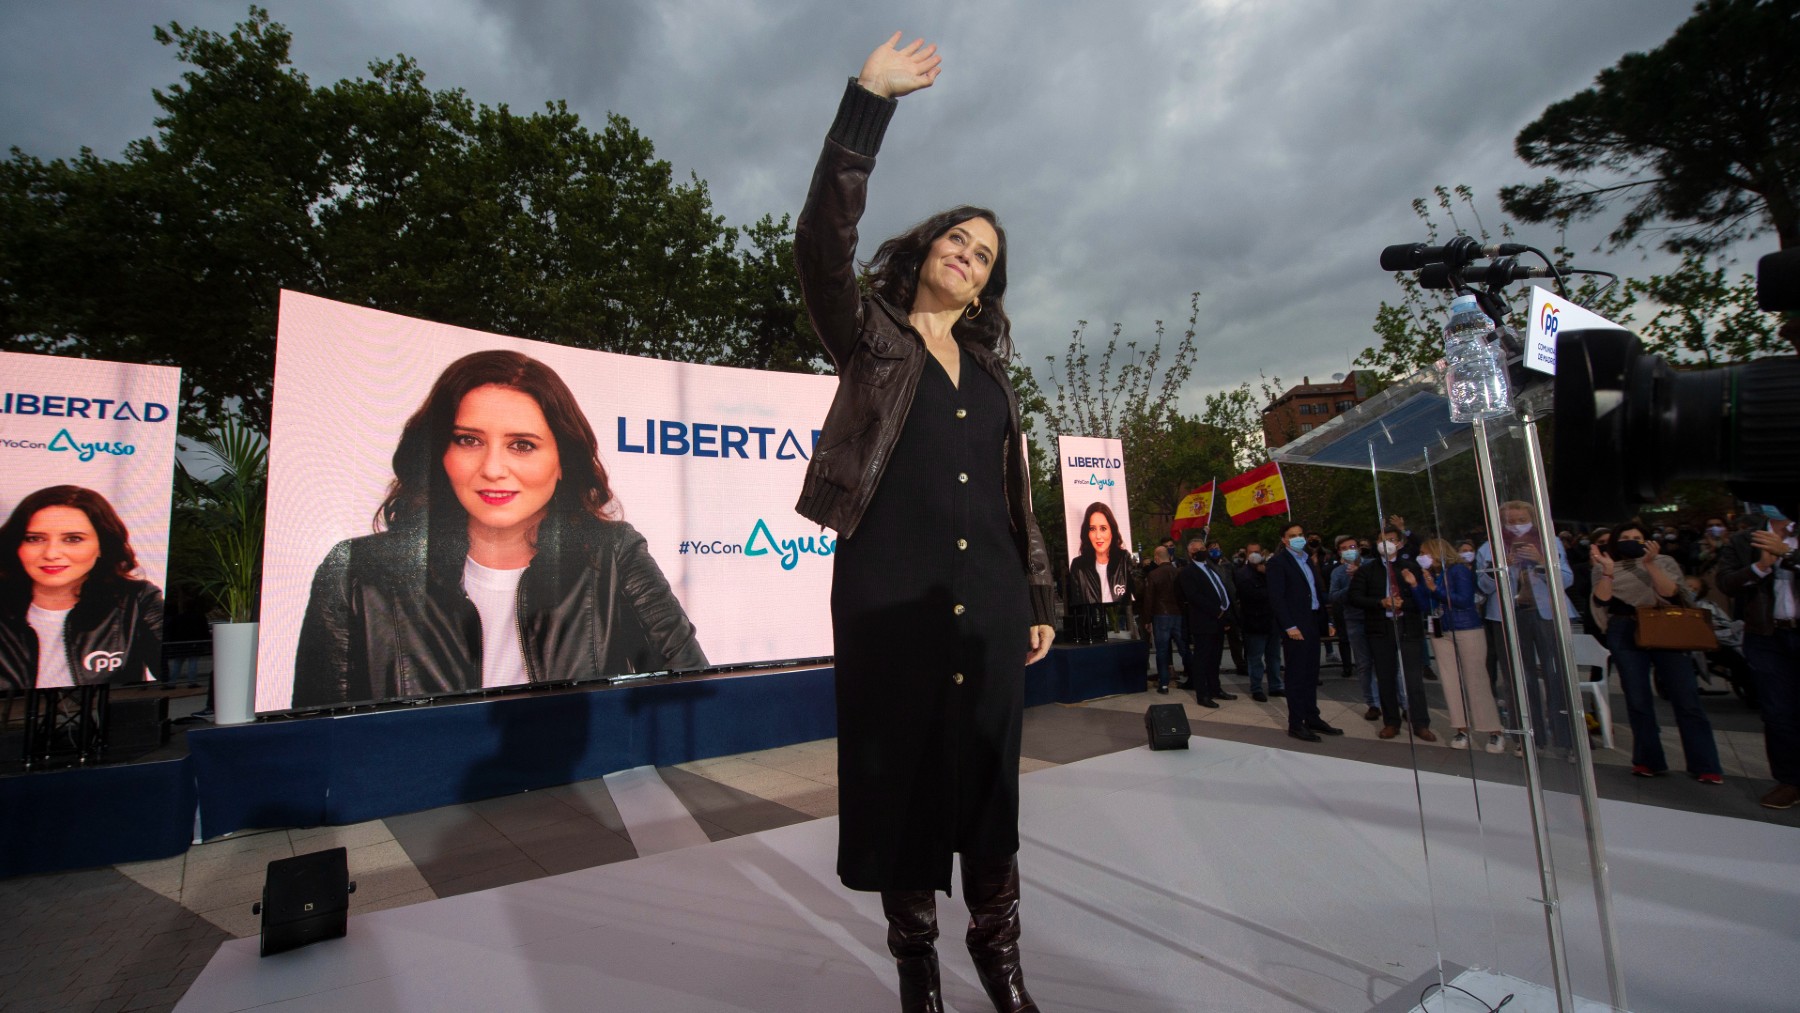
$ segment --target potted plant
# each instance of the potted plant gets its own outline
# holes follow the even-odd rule
[[[198,531],[203,548],[194,581],[224,617],[213,624],[215,724],[247,723],[253,719],[258,625],[257,618],[267,485],[267,443],[262,435],[232,418],[190,448],[214,466],[201,469],[209,477],[201,478],[178,461],[176,483],[180,519]]]

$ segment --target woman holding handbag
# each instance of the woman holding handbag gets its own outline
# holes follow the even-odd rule
[[[1689,652],[1667,648],[1646,648],[1639,645],[1639,608],[1651,608],[1681,600],[1681,570],[1673,560],[1661,554],[1656,543],[1647,539],[1645,529],[1634,521],[1616,527],[1606,551],[1592,547],[1594,613],[1618,667],[1633,736],[1632,773],[1643,778],[1659,776],[1668,770],[1656,716],[1650,672],[1655,669],[1674,709],[1688,772],[1703,784],[1723,784],[1719,756],[1709,720],[1700,704],[1695,667]]]

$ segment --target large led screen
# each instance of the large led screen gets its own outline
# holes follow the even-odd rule
[[[828,601],[835,536],[792,510],[837,380],[829,377],[685,364],[591,351],[466,330],[284,291],[280,309],[270,451],[270,487],[257,685],[258,712],[454,694],[515,685],[823,657],[831,652]]]
[[[0,542],[0,683],[16,689],[138,683],[162,675],[161,643],[179,383],[177,368],[0,351]]]
[[[1129,594],[1132,543],[1121,440],[1105,438],[1058,436],[1059,460],[1069,552],[1069,604],[1094,604],[1125,600]]]

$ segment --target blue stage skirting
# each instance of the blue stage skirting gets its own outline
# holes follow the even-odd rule
[[[167,761],[36,773],[0,778],[0,878],[162,858],[184,852],[193,836],[196,793],[190,758]]]
[[[578,781],[644,765],[660,766],[832,737],[836,734],[832,668],[817,668],[450,704],[190,731],[186,760],[0,779],[0,809],[8,829],[0,855],[0,877],[164,857],[184,851],[194,831],[197,804],[202,839],[245,829],[346,824]],[[1133,641],[1058,650],[1027,671],[1025,704],[1068,703],[1144,688],[1146,644]]]

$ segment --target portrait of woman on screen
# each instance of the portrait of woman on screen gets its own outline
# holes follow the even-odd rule
[[[293,707],[300,708],[437,695],[629,673],[698,669],[708,666],[692,625],[640,534],[625,521],[598,454],[597,436],[565,382],[544,363],[516,351],[492,350],[469,354],[448,365],[405,425],[392,459],[394,476],[375,517],[375,533],[339,542],[316,570],[296,652]]]
[[[163,596],[159,588],[142,578],[126,525],[107,499],[97,491],[72,484],[38,489],[22,499],[0,529],[0,682],[13,690],[143,682],[161,670]]]

